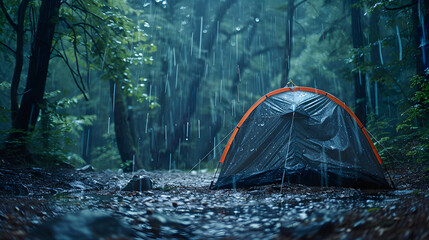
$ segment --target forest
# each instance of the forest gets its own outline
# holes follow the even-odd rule
[[[318,237],[340,238],[381,237],[423,238],[428,237],[427,220],[429,189],[429,31],[425,24],[429,21],[429,1],[423,0],[82,0],[0,0],[0,197],[3,202],[0,207],[0,235],[8,239],[22,239],[29,234],[36,239],[55,239],[53,231],[51,238],[33,229],[59,215],[75,214],[83,209],[102,210],[111,209],[119,232],[108,233],[116,239],[148,238],[199,239],[230,237],[240,239],[247,238],[304,239]],[[383,173],[393,190],[369,193],[347,188],[310,188],[283,184],[285,171],[280,185],[254,187],[249,190],[238,189],[213,191],[208,188],[224,157],[246,113],[259,100],[271,92],[286,87],[295,88],[304,87],[313,88],[334,96],[355,114],[360,128],[373,146]],[[140,175],[140,189],[126,194],[121,193],[123,184]],[[319,215],[310,208],[338,208],[346,220],[328,212]],[[400,229],[391,211],[398,217],[416,214]],[[234,231],[224,226],[240,220],[240,214],[249,220]],[[225,208],[209,202],[223,199],[222,193],[235,207]],[[150,194],[141,190],[142,175],[151,178]],[[209,218],[206,228],[213,227],[208,233],[194,225]],[[215,216],[232,216],[215,228]],[[81,218],[103,218],[96,214],[79,212]],[[279,225],[264,223],[266,216],[274,216],[268,222],[278,218]],[[309,195],[309,208],[295,208],[307,203],[302,200],[304,195]],[[287,206],[301,217],[286,217]],[[194,206],[185,199],[207,199]],[[372,220],[359,221],[366,214],[374,214]],[[251,210],[252,201],[259,204],[254,215]],[[416,209],[399,207],[402,201]],[[132,207],[126,211],[121,208],[124,203]],[[141,218],[128,212],[140,212]],[[333,204],[322,199],[336,199]],[[77,207],[73,201],[84,201]],[[110,196],[108,200],[95,196]],[[309,233],[305,227],[317,230]],[[140,207],[139,201],[149,203]],[[71,220],[63,217],[64,224]],[[169,208],[160,210],[167,203]]]

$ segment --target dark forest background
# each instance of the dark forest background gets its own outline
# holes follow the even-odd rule
[[[93,0],[0,0],[0,164],[7,166],[61,166],[65,163],[75,166],[90,164],[99,169],[190,169],[201,160],[201,168],[215,168],[229,134],[249,107],[266,93],[285,86],[290,80],[297,85],[317,88],[331,93],[351,107],[371,134],[374,142],[386,164],[394,166],[399,162],[408,163],[428,171],[429,149],[428,107],[429,85],[427,71],[429,64],[428,36],[429,0],[396,1],[388,0],[226,0],[222,1],[194,0],[117,0],[113,1]]]

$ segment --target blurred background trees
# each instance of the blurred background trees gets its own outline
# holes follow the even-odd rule
[[[347,0],[286,1],[272,0],[231,0],[217,1],[195,0],[178,0],[58,1],[0,0],[0,62],[0,108],[1,164],[18,165],[44,164],[54,166],[64,162],[74,165],[91,164],[99,169],[120,168],[130,171],[137,168],[154,169],[189,169],[202,160],[202,167],[215,168],[229,134],[249,107],[262,96],[291,80],[298,85],[318,88],[336,96],[352,108],[378,141],[373,140],[386,162],[401,161],[422,164],[428,161],[428,97],[429,93],[426,69],[428,65],[427,35],[428,1]],[[43,67],[35,49],[39,40],[51,51],[43,53],[49,58]],[[50,15],[42,14],[47,2],[59,7]],[[35,77],[32,65],[46,69],[46,75]],[[41,40],[49,35],[42,32],[49,25],[54,30],[51,40]]]

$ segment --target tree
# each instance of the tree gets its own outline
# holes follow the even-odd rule
[[[31,160],[30,154],[26,148],[25,139],[35,128],[40,112],[46,105],[44,101],[45,88],[48,74],[50,59],[55,58],[60,58],[69,70],[72,78],[86,100],[88,100],[87,93],[89,85],[89,69],[108,69],[102,77],[106,80],[113,80],[120,83],[121,90],[126,91],[128,95],[138,94],[140,99],[145,99],[140,95],[143,88],[138,84],[130,83],[127,69],[131,62],[127,43],[132,42],[138,47],[145,38],[139,38],[143,34],[139,31],[133,39],[132,33],[134,26],[128,18],[121,14],[119,8],[108,5],[95,0],[83,2],[79,0],[75,1],[65,1],[53,0],[41,1],[40,7],[35,3],[31,9],[36,8],[38,12],[37,24],[33,24],[33,17],[28,20],[31,24],[27,27],[34,33],[33,38],[29,38],[31,42],[31,52],[25,89],[17,112],[13,110],[18,106],[16,99],[23,62],[22,57],[24,34],[23,27],[26,21],[25,9],[30,1],[22,0],[18,10],[18,23],[14,24],[2,0],[0,6],[3,14],[17,34],[16,41],[17,42],[15,72],[12,78],[11,91],[12,129],[8,142],[7,149],[15,149],[16,156],[9,156],[10,163],[24,157]],[[84,74],[85,70],[87,74],[85,82]]]
[[[366,95],[366,78],[362,74],[359,66],[364,64],[363,54],[358,53],[363,46],[363,36],[361,18],[361,12],[360,8],[357,4],[359,0],[351,0],[350,4],[351,8],[351,22],[353,47],[357,52],[356,57],[357,55],[357,65],[358,71],[355,71],[354,75],[355,91],[355,114],[365,127],[367,121],[366,106],[367,102]]]

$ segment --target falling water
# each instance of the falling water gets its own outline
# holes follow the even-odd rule
[[[167,149],[167,125],[165,125],[165,149]]]
[[[173,63],[175,67],[176,65],[176,57],[175,48],[173,48]]]
[[[191,44],[190,51],[192,57],[193,54],[193,33],[192,31],[191,38]]]
[[[215,135],[213,142],[213,159],[216,159],[216,137]]]
[[[219,100],[220,104],[222,101],[222,97],[223,87],[222,86],[223,82],[221,79],[220,84],[220,95]]]
[[[202,41],[203,25],[203,17],[201,17],[200,32],[199,47],[199,56],[197,57],[201,58],[201,53]]]
[[[148,100],[149,104],[150,106],[151,98],[152,90],[152,86],[150,83],[149,90],[149,97],[148,99],[149,101]]]
[[[381,40],[378,40],[379,54],[381,65],[384,65],[383,59],[382,50]]]
[[[113,92],[112,107],[112,111],[114,114],[115,108],[115,104],[116,90],[116,82],[114,83]]]
[[[418,3],[418,13],[420,24],[422,28],[422,32],[421,45],[420,44],[422,53],[423,64],[425,64],[426,58],[425,54],[425,49],[424,45],[426,44],[426,33],[425,28],[424,17],[421,13],[421,1],[419,0]],[[425,6],[426,8],[428,7],[426,6]]]
[[[187,122],[186,127],[186,141],[190,140],[189,139],[189,122]]]
[[[398,40],[399,52],[399,61],[402,61],[402,45],[399,29],[397,24],[396,27],[396,31]]]
[[[135,168],[135,154],[133,154],[133,159],[132,166],[133,164],[132,170],[132,174],[134,174]]]
[[[217,45],[219,42],[219,31],[220,25],[218,20],[217,22],[217,26],[216,41]]]
[[[147,113],[146,120],[145,129],[145,133],[147,133],[148,129],[149,114],[150,113]],[[109,120],[110,122],[110,118],[109,116]]]
[[[109,115],[108,120],[107,132],[109,135],[110,131],[110,122],[111,120]]]
[[[169,173],[171,170],[172,156],[172,155],[170,152],[169,157]]]
[[[175,84],[175,88],[177,89],[178,82],[178,78],[179,64],[176,65],[176,69]]]
[[[239,55],[238,51],[239,53],[238,49],[239,41],[238,43],[239,34],[237,34],[236,37],[235,41],[236,39],[236,45],[235,43],[236,47],[235,45],[236,49],[236,63],[238,60],[238,53]]]
[[[200,120],[198,120],[198,138],[200,138]]]
[[[167,72],[165,83],[164,92],[165,93],[167,93],[167,88],[169,80],[168,82],[168,80],[169,76]]]

